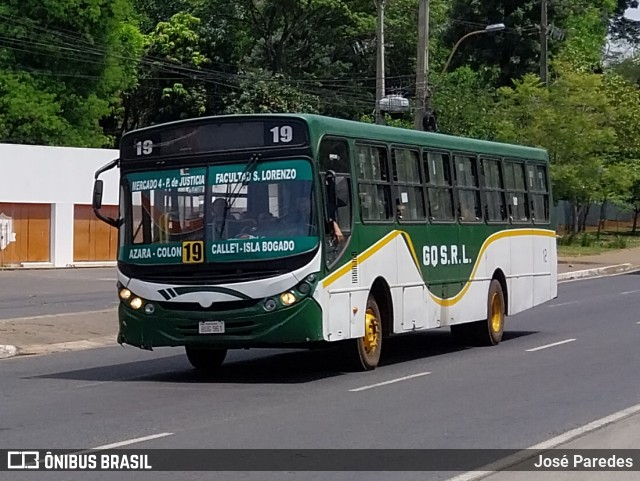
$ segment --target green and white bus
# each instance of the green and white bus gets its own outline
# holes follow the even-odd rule
[[[259,347],[314,347],[339,343],[346,358],[359,369],[375,369],[386,337],[447,326],[466,343],[494,345],[502,340],[505,318],[557,297],[557,264],[547,152],[538,149],[308,115],[227,115],[179,121],[128,132],[121,141],[120,157],[96,172],[93,207],[98,217],[119,229],[118,268],[119,342],[149,349],[161,346],[185,346],[189,361],[197,369],[214,369],[222,365],[228,349]],[[119,219],[101,215],[102,172],[117,166],[121,170]]]

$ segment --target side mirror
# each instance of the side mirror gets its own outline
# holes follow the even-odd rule
[[[92,205],[94,210],[98,210],[102,208],[103,186],[103,181],[99,179],[94,181],[93,194],[93,198]]]
[[[98,178],[102,173],[111,169],[118,165],[119,160],[115,159],[99,169],[95,174],[92,203],[93,210],[96,217],[111,226],[118,228],[120,224],[120,221],[104,215],[100,211],[102,206],[103,192],[103,181]]]

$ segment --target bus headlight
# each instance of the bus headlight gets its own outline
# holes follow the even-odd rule
[[[137,310],[141,308],[143,304],[143,300],[138,297],[134,297],[129,303],[132,309]]]
[[[297,301],[297,299],[294,293],[292,292],[285,292],[281,294],[280,299],[283,305],[287,306],[291,305]]]
[[[119,291],[119,295],[120,299],[125,300],[125,301],[132,297],[132,293],[129,289],[125,288],[124,288]]]

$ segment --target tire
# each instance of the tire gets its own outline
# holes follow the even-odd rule
[[[375,298],[370,295],[367,301],[367,307],[365,315],[365,337],[350,340],[345,343],[346,354],[349,370],[362,371],[367,371],[375,369],[379,363],[382,348],[383,332],[382,326],[384,321]]]
[[[188,360],[194,368],[201,371],[212,372],[217,371],[223,363],[227,354],[227,349],[218,349],[186,346],[185,349]]]
[[[504,295],[501,284],[498,280],[494,279],[491,282],[487,299],[487,318],[484,320],[451,326],[451,333],[463,344],[477,346],[491,346],[499,344],[503,337],[505,321],[505,308]]]

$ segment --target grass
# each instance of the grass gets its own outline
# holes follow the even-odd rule
[[[558,255],[562,257],[576,257],[594,255],[621,249],[640,247],[640,235],[631,235],[630,231],[619,232],[613,231],[602,231],[598,241],[596,232],[591,232],[581,233],[574,236],[564,235],[558,239]]]

